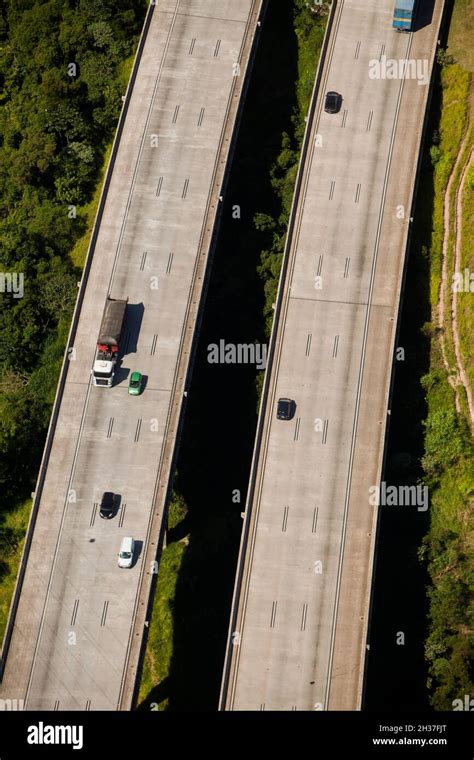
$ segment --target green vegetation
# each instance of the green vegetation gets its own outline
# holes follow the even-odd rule
[[[154,686],[164,681],[169,673],[173,652],[173,605],[175,597],[178,574],[182,565],[186,546],[183,541],[170,544],[163,552],[160,564],[158,581],[154,599],[153,613],[148,632],[148,640],[139,693],[139,701],[142,702],[152,691]],[[168,698],[164,698],[162,702],[155,702],[159,710],[166,710],[168,706]],[[149,701],[146,705],[150,706],[154,703]]]
[[[464,272],[466,268],[472,277],[474,273],[474,167],[472,163],[466,174],[462,196],[461,244],[461,254],[460,271]],[[474,389],[474,342],[473,338],[474,326],[474,295],[472,291],[458,293],[458,305],[457,314],[461,356],[471,389]],[[470,151],[474,143],[474,127],[471,122],[470,135],[463,158],[462,167],[466,162]],[[474,280],[471,280],[471,289],[474,290]]]
[[[302,0],[287,3],[270,3],[263,28],[238,137],[199,341],[182,438],[175,492],[171,503],[168,541],[160,565],[139,696],[140,709],[192,710],[215,710],[217,705],[241,529],[256,422],[257,383],[264,376],[251,365],[210,365],[207,360],[207,346],[224,336],[235,343],[264,342],[271,327],[275,297],[302,137],[326,19],[319,13],[313,14]],[[228,417],[217,411],[225,408],[232,397],[233,418],[230,444]],[[237,220],[231,215],[234,202],[240,205],[242,216]],[[184,520],[185,502],[190,513]]]
[[[431,347],[428,372],[420,380],[426,395],[427,411],[422,464],[431,495],[430,527],[419,552],[427,567],[431,582],[429,590],[429,627],[425,650],[429,671],[428,683],[432,706],[438,710],[452,710],[453,701],[472,693],[474,687],[472,670],[474,621],[472,616],[474,587],[473,555],[474,537],[474,473],[473,469],[474,445],[465,414],[456,413],[455,399],[442,359],[439,334],[431,327]],[[430,263],[430,298],[432,313],[436,310],[439,296],[443,231],[443,204],[446,187],[466,134],[468,138],[459,167],[455,174],[449,200],[452,221],[455,213],[455,197],[463,166],[472,143],[471,81],[472,49],[467,30],[474,20],[472,3],[461,2],[456,4],[452,21],[453,43],[450,34],[449,52],[461,60],[444,63],[441,73],[441,111],[439,125],[430,150],[433,167],[433,215],[429,241]],[[474,334],[472,293],[459,294],[458,309],[461,348],[472,383],[472,349]],[[468,179],[464,193],[463,218],[463,266],[473,266],[472,229],[473,215],[472,188]],[[448,302],[444,335],[449,367],[455,364],[450,307]],[[445,293],[449,300],[454,264],[454,225],[450,231],[448,251],[448,274]],[[463,397],[461,410],[466,411],[466,405]]]
[[[265,301],[264,310],[267,338],[270,334],[273,320],[273,306],[275,302],[295,184],[297,173],[299,157],[306,124],[305,119],[308,112],[315,74],[324,35],[327,18],[327,8],[323,6],[311,8],[305,0],[294,0],[294,25],[298,46],[298,80],[296,84],[296,103],[291,120],[293,129],[291,134],[284,132],[281,138],[281,149],[271,169],[270,176],[271,185],[278,200],[279,214],[256,213],[254,220],[255,226],[262,234],[262,243],[265,247],[261,255],[261,262],[258,271],[264,282]]]
[[[473,54],[468,19],[463,13],[469,3],[456,1],[446,50],[438,52],[432,97],[415,206],[398,341],[405,350],[404,361],[396,361],[384,480],[397,485],[427,484],[431,503],[426,513],[381,512],[379,530],[379,548],[375,578],[369,662],[367,677],[366,708],[377,711],[382,703],[389,710],[453,710],[453,700],[473,693],[472,660],[472,611],[473,579],[472,570],[474,490],[473,445],[462,403],[459,415],[456,408],[456,398],[443,362],[442,345],[446,343],[449,367],[455,360],[449,323],[442,334],[439,328],[439,305],[442,267],[443,207],[447,185],[464,143],[471,144],[469,106],[473,93],[467,64],[457,51]],[[407,646],[394,646],[394,631],[407,630]],[[449,273],[445,292],[446,318],[450,319],[451,282]],[[453,218],[453,202],[459,177],[453,175],[450,210]],[[472,346],[473,321],[467,317],[465,327]],[[453,257],[453,225],[448,238],[448,255]],[[464,253],[472,255],[468,234],[464,239]],[[464,163],[459,161],[459,174]]]
[[[3,526],[2,554],[7,551],[9,559],[0,565],[0,631],[4,627],[9,595],[13,586],[27,509],[25,501],[33,490],[50,415],[82,267],[99,196],[101,182],[134,51],[146,8],[145,0],[80,0],[74,4],[66,0],[1,0],[0,11],[0,273],[23,273],[24,296],[16,299],[12,292],[0,293],[0,530]],[[15,540],[5,533],[13,520]]]
[[[162,552],[151,620],[148,632],[148,640],[143,667],[139,693],[139,702],[144,702],[155,686],[165,680],[169,673],[173,652],[173,636],[174,604],[178,577],[185,555],[188,540],[184,537],[179,541],[171,542]],[[170,530],[178,528],[185,518],[187,511],[182,497],[174,492],[169,507],[168,525]],[[161,701],[156,702],[157,709],[165,711],[168,707],[168,698],[166,697]],[[153,697],[147,701],[147,706],[152,706]]]
[[[77,218],[83,230],[82,234],[76,241],[70,253],[70,258],[74,267],[80,270],[83,268],[86,258],[94,222],[100,199],[102,189],[102,185],[110,156],[112,148],[112,141],[104,151],[103,162],[98,174],[98,181],[94,192],[90,201],[77,208]]]
[[[84,232],[76,241],[70,255],[73,265],[81,270],[84,265],[97,209],[101,194],[103,181],[112,150],[112,139],[106,146],[103,154],[102,163],[96,178],[96,187],[91,199],[83,205],[77,208],[77,217],[80,221]],[[134,53],[117,65],[117,77],[120,84],[122,92],[125,93],[133,65],[134,57]]]
[[[470,0],[455,0],[455,5],[449,32],[449,38],[448,53],[453,56],[457,63],[469,72],[474,72],[474,47],[471,42],[474,38],[474,3]]]
[[[11,600],[16,580],[18,567],[20,560],[31,507],[31,500],[26,500],[24,503],[11,510],[0,515],[0,544],[2,548],[2,559],[0,563],[0,573],[1,577],[0,590],[0,641],[2,640],[5,630]]]
[[[442,245],[444,228],[443,219],[443,213],[444,195],[449,178],[458,154],[460,145],[467,125],[467,106],[469,98],[470,75],[457,64],[444,65],[441,74],[441,84],[443,95],[442,111],[438,130],[435,134],[433,144],[430,150],[431,159],[434,166],[434,189],[433,234],[431,239],[430,256],[432,269],[431,284],[431,304],[437,304],[439,295],[442,261]]]

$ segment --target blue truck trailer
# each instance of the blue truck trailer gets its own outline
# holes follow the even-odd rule
[[[396,0],[393,19],[393,28],[397,31],[411,32],[413,30],[413,26],[416,0]]]

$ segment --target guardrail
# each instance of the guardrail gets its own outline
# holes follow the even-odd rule
[[[0,682],[2,680],[16,616],[35,526],[58,418],[69,366],[69,351],[73,347],[90,270],[116,158],[125,121],[143,50],[156,4],[152,2],[149,6],[139,40],[130,77],[125,94],[100,197],[84,267],[60,373],[59,379],[38,476],[22,554],[0,653]]]
[[[118,708],[126,711],[135,705],[138,697],[139,679],[146,647],[148,628],[146,623],[150,620],[158,573],[148,571],[153,561],[159,561],[166,531],[167,506],[170,497],[185,412],[185,401],[182,396],[191,378],[209,280],[223,206],[219,200],[225,193],[243,104],[248,87],[250,71],[256,47],[257,31],[268,0],[254,0],[248,20],[239,63],[248,55],[243,81],[236,76],[231,87],[216,155],[204,219],[198,246],[199,253],[193,273],[193,281],[189,296],[183,328],[179,354],[173,381],[169,414],[166,422],[163,449],[159,464],[156,492],[147,530],[146,544],[148,548],[142,566],[134,612],[134,623],[131,628],[127,650],[126,664],[122,679]],[[158,533],[156,523],[160,519],[160,530],[157,542],[150,541],[150,537]],[[193,326],[191,339],[187,334]],[[166,493],[162,482],[166,485]]]
[[[421,171],[422,157],[429,117],[434,85],[437,46],[434,45],[431,61],[431,77],[429,86],[425,97],[424,116],[418,148],[418,158],[413,168],[412,192],[409,200],[410,218],[412,220],[416,204],[418,187]],[[393,361],[393,356],[400,332],[401,322],[401,314],[407,271],[407,265],[410,252],[413,229],[413,225],[410,221],[404,244],[404,258],[402,275],[400,280],[396,299],[397,323],[394,331],[391,355],[392,359],[392,365],[386,406],[387,410],[391,408],[394,387],[395,365]],[[383,480],[386,467],[388,441],[390,426],[390,415],[387,415],[384,437],[384,444],[381,458],[379,483]],[[372,583],[370,597],[368,604],[367,631],[366,641],[370,647],[370,631],[373,611],[374,593],[374,588]],[[361,709],[363,709],[367,684],[367,664],[370,650],[366,647],[364,673],[360,696]],[[378,544],[381,510],[377,513],[376,534],[374,544],[374,554],[372,562],[372,570],[376,567],[378,555]],[[440,0],[441,6],[437,36],[442,28],[446,8],[445,0]],[[417,19],[415,17],[415,32]]]
[[[311,127],[316,107],[328,46],[338,2],[333,0],[330,9],[313,88],[302,147],[290,214],[275,306],[275,310],[269,346],[267,362],[257,425],[256,438],[252,460],[240,549],[238,558],[227,645],[219,705],[219,710],[224,710],[229,683],[233,648],[232,638],[238,614],[241,586],[243,578],[247,544],[251,520],[251,508],[255,489],[258,460],[264,429],[266,405],[268,397],[276,345],[279,319],[283,302],[284,288],[288,266],[300,190],[302,184],[307,153],[310,146]]]

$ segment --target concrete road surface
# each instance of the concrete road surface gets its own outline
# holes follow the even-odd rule
[[[85,293],[47,471],[0,694],[3,699],[24,699],[26,709],[59,710],[114,709],[130,705],[142,636],[153,562],[157,547],[191,345],[229,147],[261,0],[159,0],[152,16],[117,155]],[[93,387],[89,378],[106,294],[129,299],[121,364],[113,389]],[[132,569],[118,569],[117,555],[123,536],[134,536],[138,548]],[[113,491],[121,498],[118,513],[110,522],[99,518],[98,505],[103,491]],[[146,388],[138,399],[126,393],[131,371],[140,370],[146,378]]]
[[[221,703],[223,710],[287,710],[360,709],[377,509],[369,503],[369,488],[380,480],[396,323],[416,165],[442,4],[436,1],[432,18],[426,18],[413,36],[392,31],[393,0],[343,0],[336,10],[312,122],[288,254],[288,263],[268,385],[268,396],[255,458],[235,595]],[[426,62],[426,81],[398,78],[370,78],[384,59],[418,59]],[[296,402],[296,413],[290,422],[275,418],[278,398],[287,396]],[[340,113],[330,114],[323,111],[324,94],[331,89],[343,95]]]

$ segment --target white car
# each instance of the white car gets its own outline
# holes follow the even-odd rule
[[[135,547],[135,543],[133,537],[124,537],[122,540],[118,557],[118,566],[122,568],[129,568],[132,566]]]

